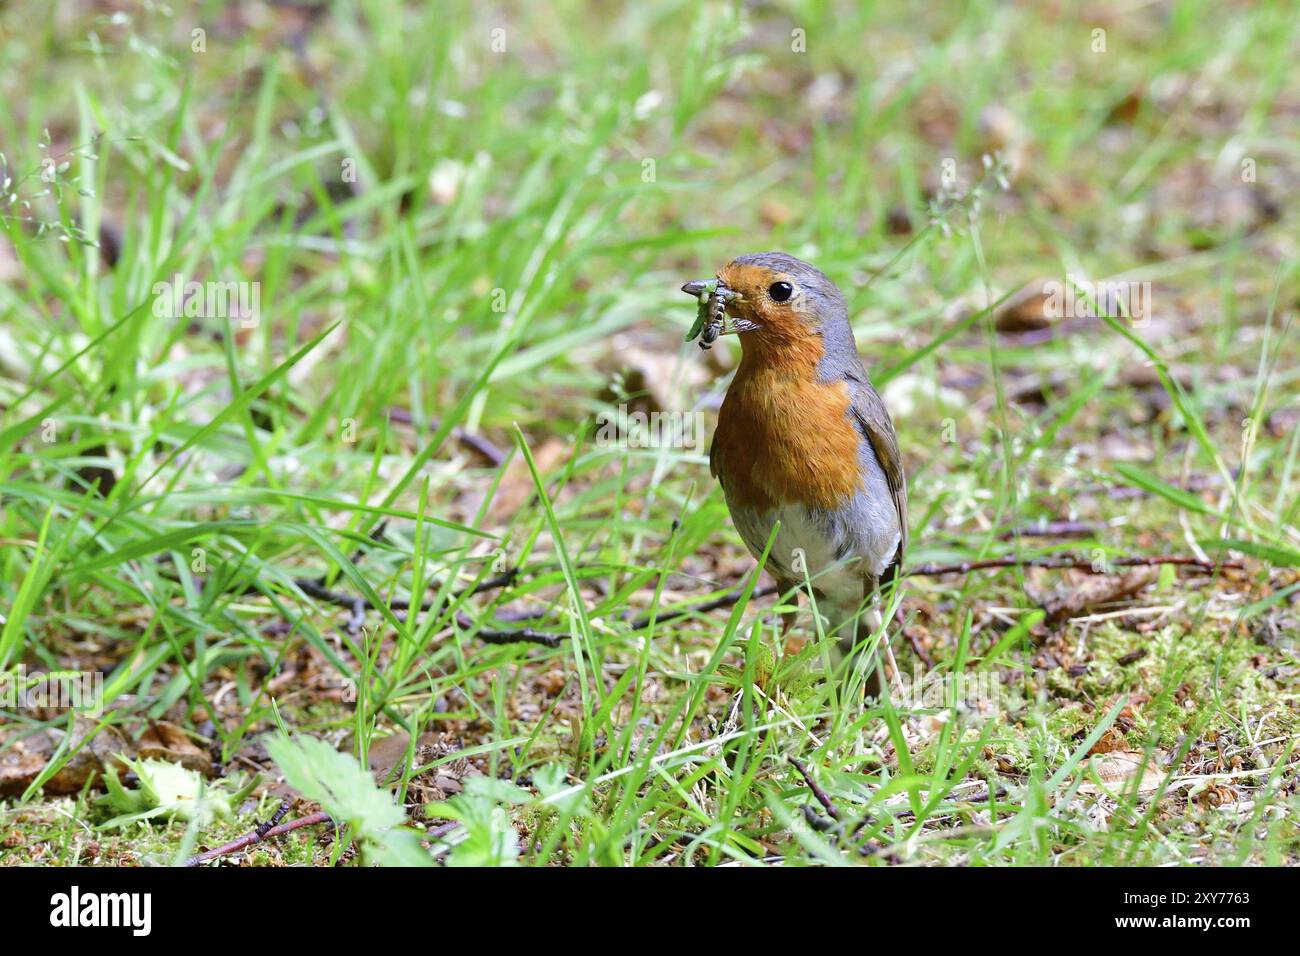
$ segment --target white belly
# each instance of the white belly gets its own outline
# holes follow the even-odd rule
[[[790,504],[770,511],[758,512],[732,508],[732,518],[755,558],[760,556],[774,525],[779,519],[781,526],[769,555],[768,566],[776,577],[801,584],[807,579],[834,604],[856,606],[864,596],[864,555],[851,548],[845,553],[848,544],[834,522],[828,519],[825,512],[810,509],[800,504]]]

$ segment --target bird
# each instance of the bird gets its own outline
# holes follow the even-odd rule
[[[808,263],[783,252],[762,252],[737,256],[716,273],[716,279],[687,282],[681,290],[697,297],[712,286],[711,300],[726,303],[721,334],[738,334],[742,356],[719,411],[709,457],[711,474],[719,481],[733,524],[753,557],[761,558],[775,523],[781,523],[765,565],[783,593],[810,583],[818,611],[824,614],[841,656],[851,654],[882,626],[882,594],[899,578],[908,541],[907,487],[896,430],[885,403],[871,382],[858,353],[844,295],[826,275]],[[864,681],[867,695],[880,694],[879,668],[871,668]],[[782,636],[787,637],[797,611],[784,614]],[[856,625],[860,619],[869,626],[864,633]]]

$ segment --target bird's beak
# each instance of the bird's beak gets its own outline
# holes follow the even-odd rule
[[[706,290],[710,282],[716,280],[694,280],[684,284],[681,288],[682,292],[697,298]],[[741,294],[729,288],[718,281],[713,295],[725,303],[742,299]]]
[[[729,315],[726,311],[726,306],[731,303],[744,301],[743,295],[718,280],[710,298],[710,310],[716,309],[716,322],[712,316],[701,343],[705,348],[720,335],[733,334],[749,331],[759,327],[756,323],[746,319]],[[683,293],[699,298],[715,280],[695,280],[681,286]]]

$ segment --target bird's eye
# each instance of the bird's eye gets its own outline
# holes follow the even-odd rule
[[[793,294],[793,286],[787,282],[781,281],[772,284],[768,290],[769,295],[772,300],[779,303],[787,301]]]

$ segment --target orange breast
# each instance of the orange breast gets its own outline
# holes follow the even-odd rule
[[[817,383],[815,373],[821,343],[813,341],[801,347],[748,348],[721,408],[714,440],[713,463],[732,503],[763,511],[791,501],[828,509],[844,505],[861,485],[858,461],[859,434],[847,416],[850,398],[846,383]]]

